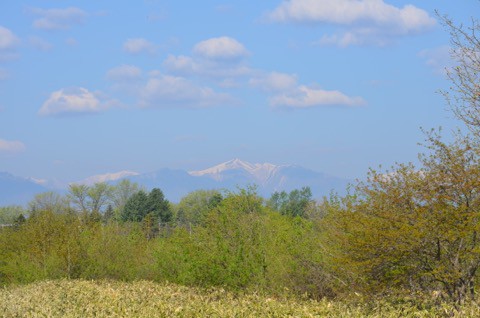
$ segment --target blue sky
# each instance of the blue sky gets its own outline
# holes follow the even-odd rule
[[[124,170],[147,172],[165,167],[191,170],[202,169],[233,158],[249,161],[299,165],[341,177],[362,178],[369,167],[416,160],[423,137],[419,127],[429,128],[441,126],[448,130],[458,125],[437,91],[449,87],[443,68],[450,66],[448,33],[438,20],[435,10],[448,15],[458,23],[469,23],[472,14],[480,11],[480,1],[282,0],[247,1],[110,1],[3,1],[0,5],[0,170],[26,177],[75,181],[93,175]]]

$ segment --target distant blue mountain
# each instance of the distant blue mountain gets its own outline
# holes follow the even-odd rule
[[[253,164],[238,159],[234,159],[204,170],[190,171],[167,169],[161,169],[157,171],[148,173],[140,173],[129,171],[123,171],[90,177],[78,183],[92,184],[96,182],[108,182],[114,184],[123,179],[128,179],[139,184],[149,190],[156,187],[163,191],[167,199],[173,202],[177,202],[185,195],[195,190],[203,189],[207,190],[214,189],[235,191],[239,187],[245,187],[249,185],[256,185],[258,193],[267,199],[274,191],[289,191],[306,186],[310,186],[314,198],[319,199],[330,194],[332,190],[340,194],[345,194],[349,180],[332,176],[295,165],[276,165],[268,163]],[[30,179],[16,177],[8,173],[0,173],[0,206],[14,204],[26,204],[38,193],[50,191],[50,189],[34,182]],[[66,189],[65,184],[62,188],[54,188],[61,193],[65,193]]]
[[[168,199],[177,203],[181,198],[190,192],[200,189],[224,189],[233,191],[240,187],[244,187],[255,184],[260,195],[267,198],[275,191],[289,191],[306,186],[310,187],[315,198],[319,199],[330,194],[332,190],[340,194],[345,194],[350,180],[340,178],[317,172],[295,165],[275,165],[267,163],[259,164],[253,164],[235,159],[204,170],[187,172],[182,170],[161,169],[155,172],[125,177],[130,180],[144,186],[148,189],[156,187],[160,188]]]
[[[135,182],[149,190],[156,188],[160,188],[165,195],[166,198],[173,202],[177,202],[185,195],[195,190],[202,189],[214,189],[218,188],[218,184],[213,180],[205,178],[200,178],[192,176],[187,172],[183,170],[176,170],[164,168],[164,169],[149,173],[141,174],[134,176],[127,177],[130,181]]]
[[[0,172],[0,206],[11,205],[24,205],[30,201],[36,194],[43,192],[48,191],[48,189],[28,179],[14,176],[12,174],[5,172]]]

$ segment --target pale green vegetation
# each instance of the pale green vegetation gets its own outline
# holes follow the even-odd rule
[[[0,289],[0,317],[66,317],[185,317],[337,317],[341,318],[370,317],[387,318],[392,317],[479,317],[480,308],[476,306],[465,307],[461,312],[455,312],[450,316],[452,309],[449,305],[434,307],[422,307],[407,299],[403,302],[391,303],[380,301],[365,302],[358,298],[348,302],[325,300],[302,300],[289,297],[280,297],[274,298],[257,294],[233,293],[220,288],[205,289],[181,286],[165,283],[160,284],[147,281],[138,281],[129,283],[113,281],[56,280],[39,282],[27,285]]]

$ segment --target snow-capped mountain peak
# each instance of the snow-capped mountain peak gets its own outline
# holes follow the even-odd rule
[[[108,173],[99,175],[95,175],[87,178],[77,183],[88,185],[92,185],[96,183],[112,181],[114,181],[128,177],[139,175],[139,173],[131,171],[118,171],[120,172],[112,173]]]
[[[224,179],[224,174],[230,171],[240,170],[245,172],[252,176],[257,182],[261,183],[265,183],[272,176],[281,168],[287,166],[283,165],[276,165],[269,163],[257,163],[253,164],[239,159],[235,159],[225,162],[207,169],[196,171],[190,171],[189,174],[193,176],[207,176],[215,180],[219,181]]]

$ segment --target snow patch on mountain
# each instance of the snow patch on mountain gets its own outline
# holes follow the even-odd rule
[[[36,184],[44,186],[48,184],[49,181],[46,179],[40,179],[31,177],[27,179],[31,181],[31,182],[36,183]]]
[[[211,178],[217,181],[223,181],[226,177],[226,173],[237,170],[238,171],[242,171],[246,173],[252,177],[257,182],[261,184],[265,184],[270,179],[277,174],[279,170],[285,167],[287,167],[290,165],[276,165],[269,163],[257,163],[253,164],[239,159],[234,159],[204,170],[194,171],[190,171],[189,174],[197,177],[206,176]]]
[[[106,182],[119,180],[127,177],[136,176],[140,174],[132,171],[128,171],[124,170],[125,171],[121,171],[113,173],[108,173],[99,175],[95,175],[78,182],[79,184],[92,185],[96,183]]]

